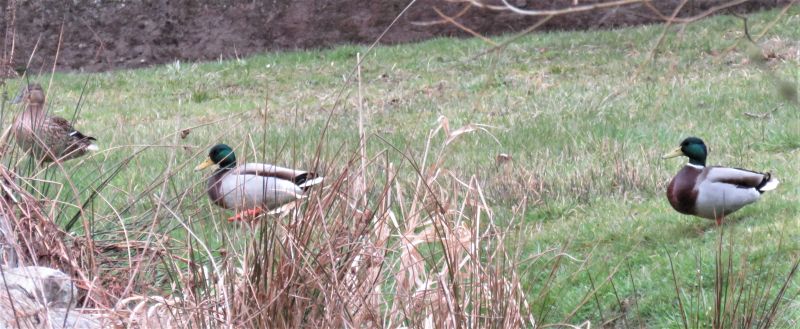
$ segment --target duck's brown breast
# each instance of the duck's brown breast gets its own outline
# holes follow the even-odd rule
[[[681,169],[678,173],[672,180],[669,185],[667,191],[667,196],[670,203],[673,208],[680,213],[693,215],[696,211],[696,203],[698,194],[698,190],[696,188],[696,183],[698,178],[702,172],[702,170],[688,165]]]
[[[42,158],[44,154],[36,141],[40,140],[37,135],[37,128],[41,127],[45,119],[44,113],[41,107],[34,104],[29,104],[23,112],[19,114],[12,125],[12,129],[14,130],[14,140],[20,148],[27,152],[32,152],[33,156],[37,158]]]
[[[229,171],[225,170],[216,170],[212,176],[208,180],[207,187],[208,191],[207,192],[210,199],[217,205],[223,208],[230,209],[224,202],[224,196],[221,191],[221,181]]]

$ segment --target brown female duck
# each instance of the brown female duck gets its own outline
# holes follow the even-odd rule
[[[96,139],[85,135],[73,128],[72,124],[64,118],[48,115],[45,109],[45,96],[41,86],[37,84],[32,84],[24,87],[12,103],[24,102],[25,109],[16,119],[13,124],[13,130],[15,134],[15,141],[19,147],[28,152],[41,163],[45,162],[64,161],[82,156],[88,151],[95,151],[99,148],[92,142]]]

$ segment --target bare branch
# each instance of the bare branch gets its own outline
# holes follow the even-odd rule
[[[497,43],[473,30],[459,23],[452,18],[444,14],[441,10],[434,6],[433,9],[438,15],[444,19],[444,21],[448,22],[468,33],[494,46],[497,46]]]
[[[573,7],[551,10],[530,10],[522,9],[511,4],[506,0],[502,0],[503,3],[506,9],[521,15],[532,16],[552,16],[588,11],[605,8],[622,6],[640,3],[645,3],[649,0],[621,0]]]

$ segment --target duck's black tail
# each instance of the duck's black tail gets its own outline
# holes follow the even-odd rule
[[[779,181],[771,175],[772,174],[768,172],[766,173],[765,173],[761,182],[756,188],[760,193],[763,193],[774,189],[779,185]]]
[[[307,172],[296,176],[294,182],[298,186],[304,191],[306,191],[312,187],[319,184],[323,181],[324,177],[319,176],[315,173],[311,172]]]

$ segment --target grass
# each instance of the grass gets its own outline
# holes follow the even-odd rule
[[[730,216],[724,228],[723,249],[731,255],[733,272],[743,273],[747,285],[766,286],[765,291],[774,292],[797,256],[800,206],[800,107],[779,97],[774,78],[797,82],[800,77],[797,55],[760,64],[749,61],[739,18],[721,15],[686,26],[649,26],[603,31],[538,33],[523,38],[503,51],[474,58],[489,46],[476,39],[437,39],[417,44],[378,47],[366,55],[362,70],[363,96],[366,112],[367,154],[397,164],[399,180],[413,182],[416,175],[406,158],[422,159],[429,133],[441,115],[448,119],[452,130],[473,122],[488,125],[488,133],[463,134],[443,151],[441,166],[456,177],[473,177],[483,189],[498,225],[514,233],[509,239],[519,247],[519,278],[531,304],[529,309],[539,323],[607,323],[609,327],[682,328],[676,286],[695,327],[709,327],[713,316],[715,258],[720,230],[707,220],[680,215],[671,209],[664,196],[665,186],[683,162],[658,158],[688,135],[701,136],[711,148],[709,162],[773,172],[783,184],[760,201]],[[357,53],[367,53],[364,46],[346,45],[329,50],[271,53],[237,60],[203,63],[177,63],[145,69],[90,74],[55,73],[48,97],[52,111],[69,118],[86,83],[78,128],[98,139],[103,151],[87,159],[66,163],[65,169],[85,200],[99,177],[108,177],[128,157],[139,151],[106,188],[85,217],[96,241],[118,241],[121,224],[133,235],[154,230],[174,237],[174,250],[185,250],[194,243],[156,200],[171,199],[172,212],[185,219],[215,255],[238,240],[242,249],[248,243],[235,237],[252,233],[247,226],[223,224],[229,213],[208,203],[203,192],[205,176],[191,171],[212,145],[223,141],[248,158],[309,169],[319,157],[323,169],[341,168],[358,148],[356,85],[343,82],[353,71]],[[784,40],[782,50],[798,52],[800,8],[794,6],[762,40]],[[800,311],[790,298],[778,316],[777,327],[794,327]],[[776,10],[751,15],[750,25],[754,35],[779,15]],[[67,206],[56,222],[63,227],[76,209]],[[566,256],[531,257],[551,248],[560,248]],[[498,166],[496,156],[502,152],[513,157],[512,162]],[[166,272],[152,271],[153,281],[167,284]],[[666,36],[649,61],[650,52],[664,28]],[[69,188],[56,197],[76,204]],[[774,111],[768,118],[758,119],[747,115]],[[9,81],[6,88],[13,91],[22,81]],[[46,83],[48,74],[30,79]],[[190,128],[190,134],[181,140],[180,131]],[[84,228],[76,224],[73,229],[79,236]],[[789,286],[797,294],[796,279]]]

